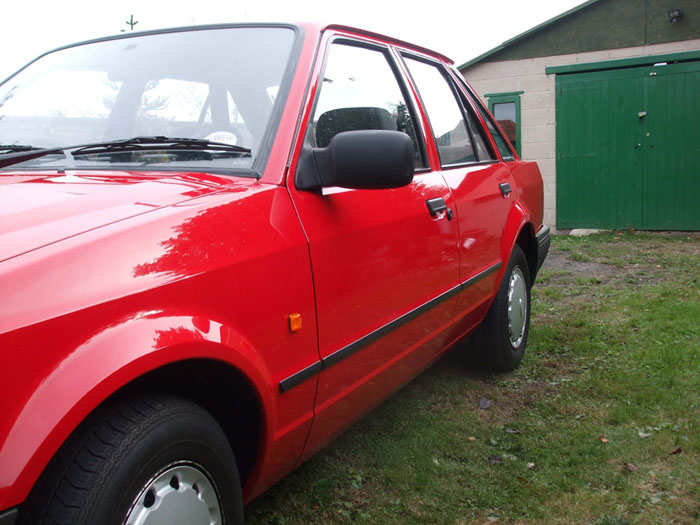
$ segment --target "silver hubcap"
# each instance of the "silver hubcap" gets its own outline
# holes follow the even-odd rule
[[[181,464],[168,467],[149,481],[135,500],[124,523],[130,525],[218,525],[222,523],[220,506],[216,491],[201,467],[191,464]]]
[[[528,310],[527,297],[527,287],[523,273],[519,267],[515,267],[512,272],[509,280],[508,295],[508,326],[510,342],[514,349],[520,346],[525,332],[526,322]]]

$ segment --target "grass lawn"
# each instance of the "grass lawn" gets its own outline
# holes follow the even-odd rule
[[[526,357],[520,368],[509,374],[491,375],[472,370],[464,363],[464,348],[457,348],[292,474],[246,508],[248,523],[318,523],[341,522],[392,523],[572,523],[613,524],[638,523],[700,523],[700,239],[697,235],[610,233],[581,238],[554,237],[550,254],[533,290],[532,322]]]

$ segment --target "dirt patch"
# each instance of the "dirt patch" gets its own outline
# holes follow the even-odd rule
[[[543,269],[554,273],[563,272],[581,276],[595,277],[603,281],[620,274],[620,269],[610,265],[592,261],[575,261],[570,259],[570,252],[564,252],[551,250],[544,262]]]
[[[629,234],[621,234],[603,242],[571,242],[564,238],[553,244],[542,270],[539,286],[561,287],[570,288],[572,284],[576,284],[582,294],[588,293],[587,285],[610,284],[616,286],[635,286],[640,284],[655,283],[700,275],[700,245],[695,234],[666,234],[645,234],[644,242],[630,242]],[[699,259],[696,267],[681,260],[688,255],[696,255]],[[681,235],[686,239],[678,239]]]

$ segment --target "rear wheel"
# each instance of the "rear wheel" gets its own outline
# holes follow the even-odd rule
[[[148,395],[104,407],[88,419],[69,440],[50,465],[23,507],[20,519],[21,524],[84,525],[92,524],[119,525],[152,525],[164,523],[175,525],[224,525],[244,523],[240,482],[234,457],[224,433],[210,414],[191,402],[174,396]]]
[[[474,350],[478,352],[481,362],[488,368],[494,371],[508,371],[517,367],[523,359],[529,330],[531,293],[530,274],[526,258],[520,246],[516,243],[496,296],[485,319],[476,330],[472,339]]]

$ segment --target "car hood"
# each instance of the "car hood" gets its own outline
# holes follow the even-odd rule
[[[108,224],[197,197],[215,192],[237,183],[249,183],[255,180],[250,178],[227,177],[200,173],[126,172],[109,172],[68,171],[46,173],[0,172],[0,262],[53,243]]]

